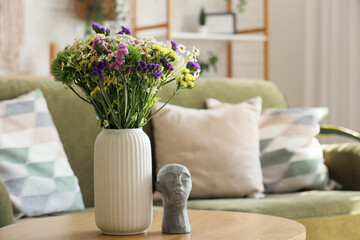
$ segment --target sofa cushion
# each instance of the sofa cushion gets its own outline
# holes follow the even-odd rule
[[[158,170],[166,164],[175,163],[185,165],[191,172],[193,187],[189,198],[238,197],[246,196],[251,197],[261,197],[263,192],[262,175],[259,157],[258,124],[261,111],[261,98],[255,98],[231,108],[210,110],[186,108],[169,104],[154,116],[153,121],[157,163]],[[153,112],[157,111],[163,104],[159,103],[154,107]]]
[[[3,180],[7,187],[13,204],[14,216],[19,218],[23,215],[37,215],[76,210],[82,210],[84,206],[77,178],[74,174],[69,164],[62,145],[48,109],[45,98],[40,90],[35,90],[31,92],[10,100],[0,101],[0,178]]]
[[[31,79],[0,79],[0,100],[11,99],[36,89],[40,89],[45,98],[53,120],[62,142],[71,167],[78,178],[84,201],[86,207],[93,207],[94,203],[93,196],[94,196],[93,175],[93,151],[95,139],[101,129],[97,124],[96,115],[91,105],[84,102],[71,91],[66,89],[59,83],[51,79],[37,78]]]
[[[333,189],[338,186],[334,181],[330,180],[327,168],[324,163],[323,153],[319,141],[315,138],[319,133],[319,123],[328,113],[328,108],[290,108],[286,109],[270,108],[263,111],[260,120],[260,141],[261,161],[265,190],[266,193],[275,193],[292,192],[305,189],[310,190],[328,190]],[[224,108],[236,105],[235,104],[223,103],[215,99],[206,99],[206,105],[209,109]]]
[[[271,108],[285,108],[288,106],[284,95],[280,89],[273,83],[267,81],[254,79],[218,78],[199,78],[196,83],[196,87],[190,91],[184,90],[171,101],[171,104],[177,105],[190,108],[196,108],[198,109],[205,108],[204,101],[208,98],[214,98],[224,102],[235,103],[239,103],[258,96],[262,97],[262,109]],[[174,86],[170,84],[166,84],[159,92],[158,97],[165,101],[171,97],[173,93]]]
[[[193,209],[219,210],[230,211],[237,211],[248,212],[272,215],[292,219],[296,219],[333,216],[337,215],[358,214],[360,213],[360,192],[350,191],[321,191],[315,190],[310,191],[282,194],[268,194],[262,199],[248,199],[244,198],[197,200],[188,200],[188,208]]]

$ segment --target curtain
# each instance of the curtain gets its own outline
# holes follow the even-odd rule
[[[360,0],[306,0],[305,7],[304,62],[304,71],[305,75],[304,92],[304,105],[309,106],[327,106],[329,109],[329,114],[325,121],[327,123],[347,127],[360,132],[360,22]]]
[[[18,59],[20,51],[20,47],[23,41],[24,29],[24,19],[23,4],[23,0],[0,0],[0,70],[5,70],[5,72],[9,72],[16,69],[16,60]]]

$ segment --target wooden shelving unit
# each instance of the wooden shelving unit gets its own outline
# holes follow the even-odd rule
[[[134,28],[133,31],[135,37],[139,31],[161,28],[165,28],[167,37],[168,40],[175,39],[182,39],[205,40],[227,41],[227,62],[228,60],[227,73],[228,77],[233,77],[233,41],[252,42],[264,42],[264,79],[269,81],[269,52],[268,19],[268,0],[263,0],[264,8],[264,26],[261,28],[256,28],[237,31],[237,34],[204,34],[192,32],[172,32],[171,17],[171,10],[172,0],[166,0],[167,18],[165,23],[161,24],[147,26],[143,27],[139,27],[137,23],[137,0],[133,0],[133,10],[134,8],[133,19]],[[227,2],[227,11],[232,13],[232,6],[231,2]]]
[[[205,40],[217,40],[222,41],[226,40],[233,41],[241,41],[258,42],[262,42],[266,41],[267,37],[265,35],[261,34],[209,34],[204,34],[192,32],[173,32],[171,35],[173,39],[184,39]]]

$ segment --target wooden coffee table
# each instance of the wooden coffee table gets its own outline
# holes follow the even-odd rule
[[[60,239],[64,240],[117,239],[174,239],[178,240],[185,239],[193,239],[197,240],[206,239],[224,239],[228,240],[233,239],[260,240],[305,240],[306,236],[306,231],[303,225],[294,221],[278,217],[258,214],[235,212],[216,211],[194,210],[188,210],[189,217],[192,229],[191,233],[187,234],[165,234],[161,233],[162,210],[155,210],[153,222],[145,234],[130,236],[113,236],[103,235],[96,227],[93,213],[86,213],[72,214],[61,216],[49,217],[26,221],[0,228],[0,239],[23,240],[29,239],[44,240],[55,240]]]

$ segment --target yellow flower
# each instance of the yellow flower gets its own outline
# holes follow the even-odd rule
[[[173,52],[171,52],[169,56],[175,60],[177,57],[177,55]]]
[[[171,52],[171,50],[166,48],[164,48],[158,45],[153,45],[152,48],[154,50],[158,50],[161,54],[165,55]]]
[[[161,47],[160,52],[165,55],[169,53],[170,53],[170,49],[164,48],[162,48]]]
[[[188,81],[187,84],[188,86],[193,87],[194,87],[194,83],[190,81]]]
[[[195,79],[195,77],[191,74],[186,74],[185,76],[185,80],[188,81],[194,81]]]
[[[176,83],[179,83],[182,78],[182,76],[178,76],[177,78],[176,76]]]
[[[160,50],[162,48],[158,45],[153,45],[152,48],[154,50]]]
[[[182,74],[185,73],[189,73],[189,69],[184,68],[180,70],[180,74],[181,72]]]
[[[186,82],[182,80],[180,82],[181,87],[182,86],[187,87],[187,82]]]
[[[91,56],[90,61],[92,63],[98,59],[99,58],[95,55],[93,56]]]
[[[96,92],[100,91],[100,87],[98,85],[90,94],[90,96],[93,96]]]

